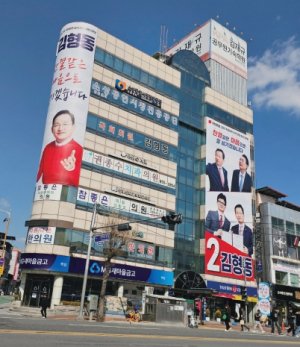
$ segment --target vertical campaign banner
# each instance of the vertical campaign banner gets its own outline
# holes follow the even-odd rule
[[[258,285],[258,307],[260,310],[262,315],[266,315],[269,316],[271,311],[270,310],[270,287],[269,283],[264,282],[260,282]]]
[[[206,237],[206,243],[210,248],[206,250],[206,273],[222,276],[229,276],[240,278],[240,274],[234,270],[241,259],[250,257],[251,261],[247,263],[247,277],[253,279],[254,263],[251,258],[253,258],[252,206],[252,185],[250,151],[250,140],[247,134],[238,131],[213,119],[207,118],[206,127],[206,215],[205,223]],[[222,255],[222,258],[218,259],[220,266],[213,266],[210,255],[218,257]],[[219,249],[219,255],[217,256],[214,249],[216,242]]]
[[[75,22],[66,25],[62,29],[57,47],[57,53],[49,105],[44,136],[42,151],[37,178],[36,190],[51,190],[54,185],[56,191],[62,185],[78,187],[80,173],[85,132],[89,101],[90,88],[92,75],[97,34],[97,28],[89,24],[82,22]]]

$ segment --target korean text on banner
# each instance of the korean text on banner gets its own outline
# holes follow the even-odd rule
[[[54,185],[58,188],[61,185],[78,187],[82,157],[84,138],[89,101],[90,90],[97,34],[97,28],[86,23],[80,22],[75,22],[64,26],[61,32],[57,48],[57,53],[49,105],[44,136],[42,153],[37,178],[36,190],[40,190],[45,184],[49,187]]]

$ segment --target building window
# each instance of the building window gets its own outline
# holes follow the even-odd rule
[[[286,231],[291,234],[295,234],[295,227],[294,223],[287,221],[286,222]]]
[[[288,285],[288,278],[287,273],[276,271],[275,272],[275,276],[276,284],[284,285]]]
[[[272,217],[272,229],[276,229],[279,230],[284,231],[284,220],[278,218]]]
[[[290,274],[290,285],[294,287],[299,287],[299,276],[295,274]]]

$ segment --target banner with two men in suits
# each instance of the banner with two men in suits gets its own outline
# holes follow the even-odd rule
[[[215,273],[215,275],[228,276],[239,278],[241,277],[235,275],[232,257],[235,255],[240,262],[242,258],[246,258],[249,269],[247,277],[252,277],[254,269],[253,254],[252,197],[252,180],[251,173],[250,140],[249,136],[245,133],[238,131],[233,128],[207,117],[206,128],[206,216],[205,222],[206,244],[212,248],[206,249],[206,273]],[[216,243],[220,254],[213,253],[216,258],[212,268],[216,270],[212,271],[208,269],[212,263],[210,253]],[[226,259],[221,253],[227,254]],[[213,239],[216,241],[211,240],[208,244],[208,239]]]

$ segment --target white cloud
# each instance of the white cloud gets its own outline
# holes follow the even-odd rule
[[[10,206],[9,202],[3,198],[0,198],[0,207],[5,208]]]
[[[276,20],[280,21],[279,20],[281,19],[281,16],[279,14],[276,18]]]
[[[20,242],[25,242],[26,240],[26,238],[18,238],[17,241]]]
[[[253,105],[258,108],[265,107],[269,108],[273,107],[278,108],[288,113],[300,116],[300,66],[299,62],[300,50],[300,46],[293,36],[284,42],[280,41],[275,41],[271,48],[266,50],[261,57],[250,57],[248,61],[250,66],[248,69],[248,88]]]

